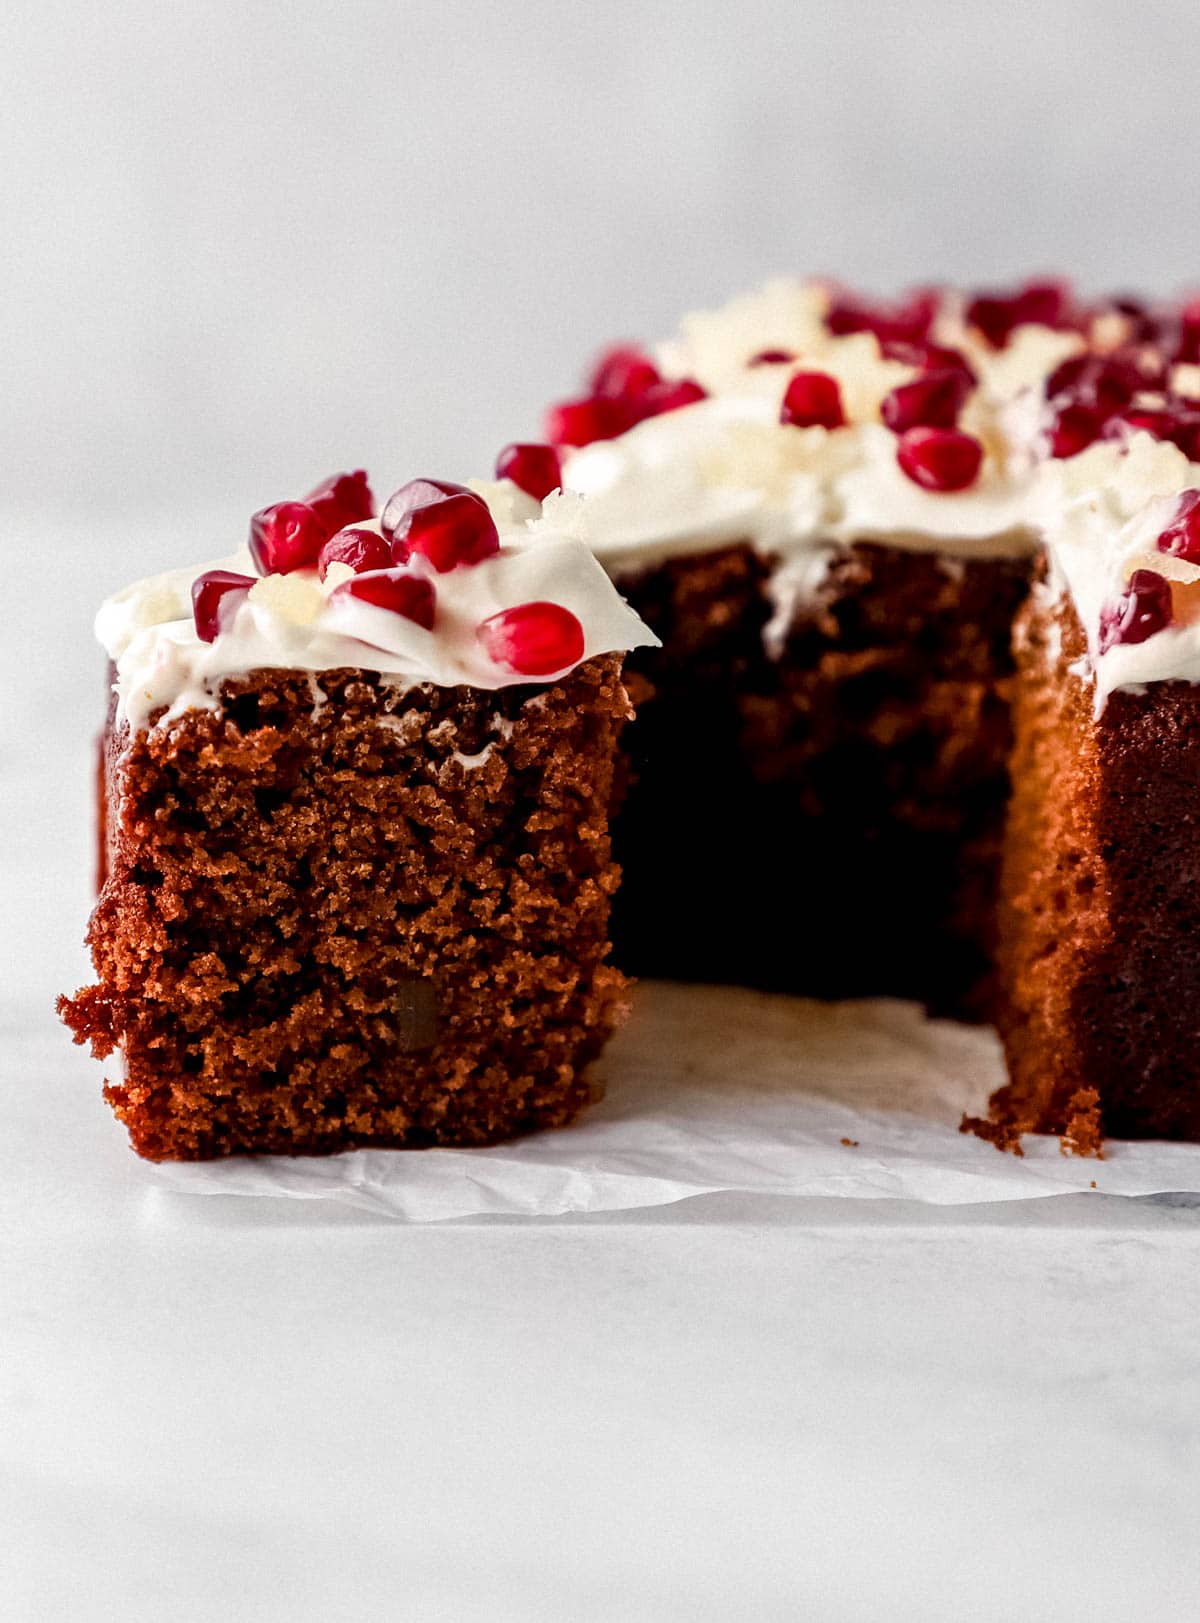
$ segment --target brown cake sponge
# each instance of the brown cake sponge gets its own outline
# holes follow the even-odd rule
[[[1197,1013],[1200,1009],[1200,871],[1195,852],[1200,812],[1200,687],[1171,681],[1113,692],[1097,714],[1092,687],[1070,669],[1086,655],[1085,635],[1070,601],[1038,590],[1017,623],[1019,682],[1012,798],[1002,869],[998,1020],[1011,1081],[992,1098],[992,1120],[1011,1136],[1025,1130],[1058,1133],[1075,1153],[1095,1153],[1103,1135],[1200,1140],[1200,1092],[1197,1088]]]
[[[631,712],[616,655],[590,660],[555,685],[486,691],[422,686],[403,691],[367,671],[262,671],[223,683],[218,706],[131,734],[110,715],[105,741],[103,884],[88,933],[98,981],[59,1005],[67,1024],[102,1057],[122,1053],[105,1093],[141,1155],[154,1159],[215,1157],[240,1151],[323,1153],[357,1145],[478,1144],[569,1120],[589,1097],[586,1069],[625,1010],[625,980],[607,963],[609,903],[617,882],[607,825],[617,735]]]

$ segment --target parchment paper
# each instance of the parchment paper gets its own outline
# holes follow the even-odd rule
[[[595,1069],[605,1096],[574,1125],[484,1150],[355,1151],[331,1158],[241,1158],[215,1163],[161,1165],[148,1170],[173,1189],[187,1192],[336,1200],[412,1222],[491,1214],[547,1215],[649,1207],[715,1191],[869,1199],[895,1197],[945,1204],[1011,1200],[1090,1189],[1125,1195],[1200,1191],[1200,1145],[1108,1141],[1103,1161],[1062,1155],[1057,1140],[1026,1137],[1021,1158],[957,1131],[963,1111],[980,1114],[1005,1071],[993,1032],[929,1019],[915,1005],[883,1000],[829,1005],[735,989],[645,983],[637,990],[634,1015]]]

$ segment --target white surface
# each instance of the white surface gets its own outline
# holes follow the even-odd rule
[[[179,1196],[154,1185],[99,1099],[98,1068],[53,1025],[50,999],[84,975],[78,938],[88,899],[91,740],[99,710],[100,667],[86,629],[100,586],[130,547],[168,562],[175,549],[152,524],[64,537],[82,561],[50,590],[21,597],[21,638],[0,639],[0,715],[5,993],[0,1009],[0,1615],[6,1623],[321,1623],[372,1617],[436,1623],[795,1623],[1133,1623],[1192,1615],[1200,1573],[1194,1530],[1200,1505],[1200,1208],[1091,1195],[942,1210],[881,1201],[708,1198],[625,1216],[407,1226],[328,1203]],[[8,525],[17,555],[52,556],[59,532]]]
[[[6,1620],[323,1620],[371,1616],[467,1623],[840,1619],[895,1623],[1188,1618],[1200,1576],[1194,1535],[1200,1382],[1196,1359],[1197,1212],[1087,1196],[953,1212],[858,1201],[690,1202],[638,1218],[408,1227],[316,1203],[182,1197],[152,1187],[97,1100],[93,1065],[45,1027],[6,1034],[17,1080],[5,1104],[0,1263],[0,1568]]]
[[[570,1127],[483,1149],[412,1152],[361,1151],[325,1158],[269,1157],[150,1167],[147,1173],[177,1192],[339,1202],[399,1219],[430,1221],[483,1215],[540,1216],[635,1210],[713,1193],[914,1200],[946,1205],[1024,1199],[1091,1190],[1129,1196],[1200,1191],[1200,1145],[1107,1142],[1103,1160],[1064,1155],[1056,1138],[1027,1136],[1018,1157],[958,1130],[963,1114],[986,1115],[988,1097],[1006,1076],[994,1032],[928,1019],[916,1005],[880,1000],[831,1005],[740,989],[650,983],[638,987],[631,1021],[612,1042],[594,1072],[605,1096]]]

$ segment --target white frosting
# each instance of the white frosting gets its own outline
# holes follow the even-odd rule
[[[1045,544],[1051,555],[1052,582],[1071,593],[1089,634],[1089,668],[1100,704],[1112,688],[1177,677],[1200,681],[1200,626],[1175,625],[1139,643],[1099,650],[1100,611],[1119,596],[1133,568],[1150,568],[1188,585],[1193,567],[1157,553],[1154,544],[1181,490],[1200,487],[1200,473],[1174,447],[1138,433],[1124,445],[1106,442],[1068,461],[1050,461],[1045,440],[1044,380],[1056,366],[1085,347],[1081,335],[1028,324],[1015,328],[1003,350],[993,350],[962,320],[961,301],[947,295],[932,328],[935,340],[961,351],[979,379],[961,414],[961,425],[985,447],[979,478],[961,493],[928,492],[909,479],[897,463],[897,438],[880,423],[879,404],[890,390],[918,375],[912,367],[884,358],[871,334],[835,337],[824,326],[830,293],[819,284],[777,280],[714,311],[687,316],[677,337],[655,351],[666,377],[695,377],[710,393],[706,400],[644,421],[620,437],[564,453],[564,485],[587,498],[581,533],[614,578],[636,576],[667,558],[744,542],[775,561],[768,587],[774,611],[764,632],[768,652],[778,653],[798,605],[817,594],[839,549],[864,539],[956,559],[1022,556]],[[793,372],[809,367],[837,377],[848,422],[844,427],[799,429],[779,422],[783,395]],[[1175,367],[1174,387],[1200,396],[1200,368]],[[784,363],[749,366],[755,354],[783,350],[795,358]]]
[[[221,680],[259,669],[282,668],[313,672],[354,666],[378,672],[402,687],[428,684],[495,689],[531,681],[492,660],[475,634],[481,621],[505,609],[533,601],[550,601],[574,612],[584,629],[584,658],[656,644],[657,640],[622,599],[595,558],[572,529],[573,504],[560,503],[565,524],[556,527],[552,514],[501,530],[501,552],[481,563],[437,574],[419,557],[408,568],[429,574],[437,594],[433,631],[358,598],[329,594],[351,571],[335,565],[324,584],[313,569],[259,578],[211,644],[201,640],[195,631],[190,596],[193,580],[210,567],[255,575],[247,549],[209,565],[175,570],[137,583],[107,600],[97,615],[96,634],[116,665],[119,714],[135,728],[144,727],[152,713],[164,709],[167,722],[190,708],[216,708]]]
[[[1049,370],[1082,346],[1079,335],[1030,326],[1016,329],[1006,350],[992,351],[947,315],[938,334],[965,354],[980,380],[962,415],[962,426],[980,439],[986,451],[980,477],[966,492],[930,493],[912,482],[897,465],[897,438],[879,422],[884,396],[918,375],[914,367],[884,358],[870,333],[833,337],[823,325],[829,293],[817,284],[778,281],[719,310],[686,317],[679,337],[656,351],[667,376],[693,376],[709,390],[709,399],[642,422],[622,436],[565,453],[564,485],[588,496],[587,540],[612,574],[634,575],[673,555],[702,552],[739,540],[785,560],[802,549],[871,538],[902,547],[989,557],[1028,553],[1037,543],[1027,516],[1033,442],[1040,428],[1041,385]],[[837,429],[792,427],[779,422],[783,396],[793,372],[804,367],[828,372],[839,384],[847,425]],[[796,357],[787,363],[749,366],[753,355],[778,348]]]
[[[1089,640],[1088,675],[1094,678],[1097,709],[1114,689],[1174,679],[1200,682],[1200,624],[1173,624],[1138,643],[1120,643],[1100,652],[1099,635],[1102,611],[1118,599],[1135,569],[1149,569],[1184,587],[1200,582],[1200,567],[1158,550],[1155,541],[1174,518],[1181,490],[1200,488],[1200,468],[1174,446],[1137,432],[1125,448],[1111,443],[1098,444],[1074,459],[1045,464],[1039,496],[1053,591],[1068,591]]]

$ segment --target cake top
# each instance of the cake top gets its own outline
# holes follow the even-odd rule
[[[869,302],[830,283],[778,281],[713,311],[689,315],[675,338],[649,351],[625,344],[607,352],[589,374],[586,393],[549,410],[546,447],[520,447],[533,467],[536,455],[558,458],[563,486],[586,495],[585,531],[593,550],[616,578],[643,572],[665,558],[743,541],[780,560],[771,591],[813,592],[838,548],[863,539],[953,556],[994,557],[1063,548],[1052,579],[1072,593],[1085,623],[1099,694],[1129,682],[1200,675],[1190,636],[1177,636],[1200,615],[1186,560],[1176,549],[1153,570],[1144,543],[1167,526],[1164,503],[1192,498],[1200,480],[1200,301],[1152,307],[1124,297],[1083,303],[1064,282],[1032,281],[1007,293],[967,294],[928,288],[890,305]],[[506,475],[536,496],[509,447]],[[1162,582],[1130,584],[1132,559]],[[1156,611],[1130,608],[1130,590],[1144,606],[1155,593]]]
[[[245,547],[207,567],[177,569],[136,583],[103,603],[96,620],[97,635],[116,665],[119,715],[135,729],[193,708],[214,708],[222,679],[267,667],[318,671],[359,666],[402,685],[472,686],[485,689],[556,680],[592,656],[657,644],[653,634],[624,602],[577,532],[576,502],[562,495],[540,506],[515,492],[495,492],[492,509],[477,490],[441,481],[414,479],[393,494],[378,514],[364,471],[333,476],[301,501],[280,503],[254,515]]]

